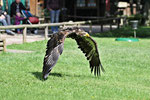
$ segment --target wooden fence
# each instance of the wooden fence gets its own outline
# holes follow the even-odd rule
[[[23,43],[27,42],[27,29],[32,28],[44,28],[45,30],[45,38],[47,41],[48,37],[48,27],[53,26],[65,26],[70,25],[68,26],[73,25],[75,25],[80,26],[78,25],[84,24],[91,23],[91,21],[81,21],[79,22],[66,22],[58,23],[44,24],[35,24],[31,25],[27,24],[21,25],[12,25],[5,27],[7,26],[0,26],[0,30],[5,29],[3,30],[10,29],[19,29],[17,28],[22,29],[23,29]]]
[[[107,23],[107,25],[111,26],[110,27],[110,30],[112,30],[112,25],[114,24],[113,21],[117,22],[115,23],[117,26],[117,28],[120,28],[120,25],[126,25],[127,21],[127,18],[125,17],[117,17],[113,16],[107,17],[100,17],[94,16],[96,17],[92,16],[72,16],[69,15],[65,17],[71,18],[85,20],[89,19],[90,21],[91,19],[90,28],[91,31],[92,27],[92,23],[98,23],[96,24],[100,25],[101,31],[102,33],[104,29],[103,30],[103,26]]]
[[[95,17],[97,18],[92,18],[96,20],[85,21],[71,22],[73,21],[69,22],[56,23],[42,24],[36,24],[28,25],[30,24],[18,25],[12,25],[5,27],[7,26],[0,26],[0,30],[5,29],[3,30],[10,29],[19,29],[17,28],[23,29],[23,43],[27,42],[27,29],[34,28],[44,28],[45,30],[45,38],[47,41],[48,37],[48,30],[50,26],[69,26],[74,25],[79,26],[83,24],[89,24],[90,28],[89,32],[92,33],[92,23],[96,23],[98,22],[103,24],[100,24],[101,28],[101,31],[103,31],[103,26],[104,24],[101,22],[108,21],[117,20],[118,29],[120,26],[119,20],[122,19],[123,19],[123,17],[107,18],[103,18],[99,17],[101,18]],[[112,29],[112,25],[110,22],[110,30]]]
[[[6,40],[5,39],[1,40],[3,39],[0,39],[0,53],[2,51],[6,52]]]

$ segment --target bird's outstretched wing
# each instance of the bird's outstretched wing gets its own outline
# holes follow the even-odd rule
[[[64,43],[59,41],[60,40],[58,34],[55,34],[55,36],[54,34],[48,42],[47,45],[47,49],[46,54],[44,58],[43,67],[43,78],[46,79],[47,79],[48,76],[50,72],[57,62],[59,58],[60,55],[62,54],[64,46]]]
[[[101,69],[104,73],[104,70],[101,63],[99,56],[99,54],[96,42],[87,34],[83,31],[77,28],[76,30],[76,28],[72,29],[73,28],[67,28],[69,29],[65,29],[59,32],[58,33],[53,35],[49,41],[48,41],[46,54],[44,59],[43,68],[43,78],[46,79],[47,79],[48,76],[50,72],[57,62],[59,58],[60,55],[62,54],[64,46],[64,41],[67,36],[73,38],[71,39],[75,39],[77,43],[79,46],[79,47],[83,52],[87,58],[88,61],[89,59],[90,69],[91,67],[91,72],[95,71],[94,72],[95,75],[100,75]]]
[[[101,63],[99,56],[99,54],[96,42],[89,36],[82,36],[79,34],[73,33],[67,36],[70,37],[73,39],[75,39],[79,47],[77,48],[80,48],[87,58],[87,60],[89,60],[90,67],[91,69],[91,74],[94,70],[94,74],[98,76],[99,74],[100,76],[100,68],[104,73],[104,69]]]

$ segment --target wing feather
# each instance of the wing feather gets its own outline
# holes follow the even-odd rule
[[[77,48],[81,49],[81,50],[85,55],[87,58],[87,60],[89,60],[90,67],[91,69],[91,74],[94,70],[94,74],[98,76],[99,74],[100,76],[100,68],[104,73],[104,69],[101,63],[99,56],[99,54],[96,42],[90,37],[82,36],[79,34],[74,33],[72,34],[71,34],[68,36],[76,40],[77,43],[79,47]]]
[[[59,43],[58,40],[57,35],[55,35],[48,41],[47,45],[47,49],[46,54],[44,58],[43,67],[43,77],[45,80],[48,76],[50,72],[57,62],[59,58],[59,57],[62,53],[63,51],[64,45],[63,41],[62,43]]]
[[[50,40],[48,41],[47,46],[46,54],[44,58],[43,67],[43,78],[46,79],[47,79],[48,76],[50,72],[57,62],[59,58],[60,55],[62,54],[64,46],[64,41],[66,37],[67,36],[72,38],[75,39],[79,47],[77,48],[81,49],[81,50],[85,55],[87,59],[88,60],[90,65],[91,73],[94,71],[94,74],[98,76],[99,74],[100,76],[101,69],[104,73],[104,70],[99,57],[99,54],[96,42],[90,37],[80,35],[75,32],[72,33],[62,34],[60,33],[59,35],[59,33],[52,36]]]

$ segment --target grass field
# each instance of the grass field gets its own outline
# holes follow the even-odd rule
[[[77,49],[76,42],[68,38],[65,43],[65,49],[63,54],[60,58],[57,64],[53,70],[47,81],[42,81],[41,78],[42,65],[44,56],[45,55],[46,41],[36,42],[32,43],[28,43],[21,45],[12,45],[7,47],[10,49],[33,50],[35,52],[28,54],[3,53],[0,54],[0,100],[150,100],[150,39],[141,39],[140,42],[131,43],[127,42],[115,42],[113,38],[101,38],[95,37],[94,39],[97,41],[101,56],[101,60],[104,67],[106,71],[101,77],[96,77],[90,73],[89,65],[81,51]]]

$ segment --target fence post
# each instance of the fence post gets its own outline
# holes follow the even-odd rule
[[[122,18],[120,18],[121,22],[120,25],[123,26],[124,24],[124,19]]]
[[[26,26],[23,30],[23,43],[26,43],[28,41],[26,40],[27,36],[26,38],[27,32],[27,28]]]
[[[0,34],[0,40],[1,38],[1,32]]]
[[[112,31],[112,22],[110,20],[110,31]]]
[[[6,52],[7,51],[6,48],[6,39],[4,39],[3,42],[3,51]]]
[[[103,24],[101,24],[101,32],[103,32]]]
[[[77,24],[78,29],[81,25],[79,24]]]
[[[117,22],[118,30],[120,27],[119,18],[118,20],[117,18]]]
[[[125,21],[127,21],[125,16],[123,19],[123,26],[126,26],[127,22]]]
[[[48,38],[48,26],[46,26],[45,29],[45,40],[49,39]]]
[[[90,24],[89,33],[92,34],[92,21]]]

